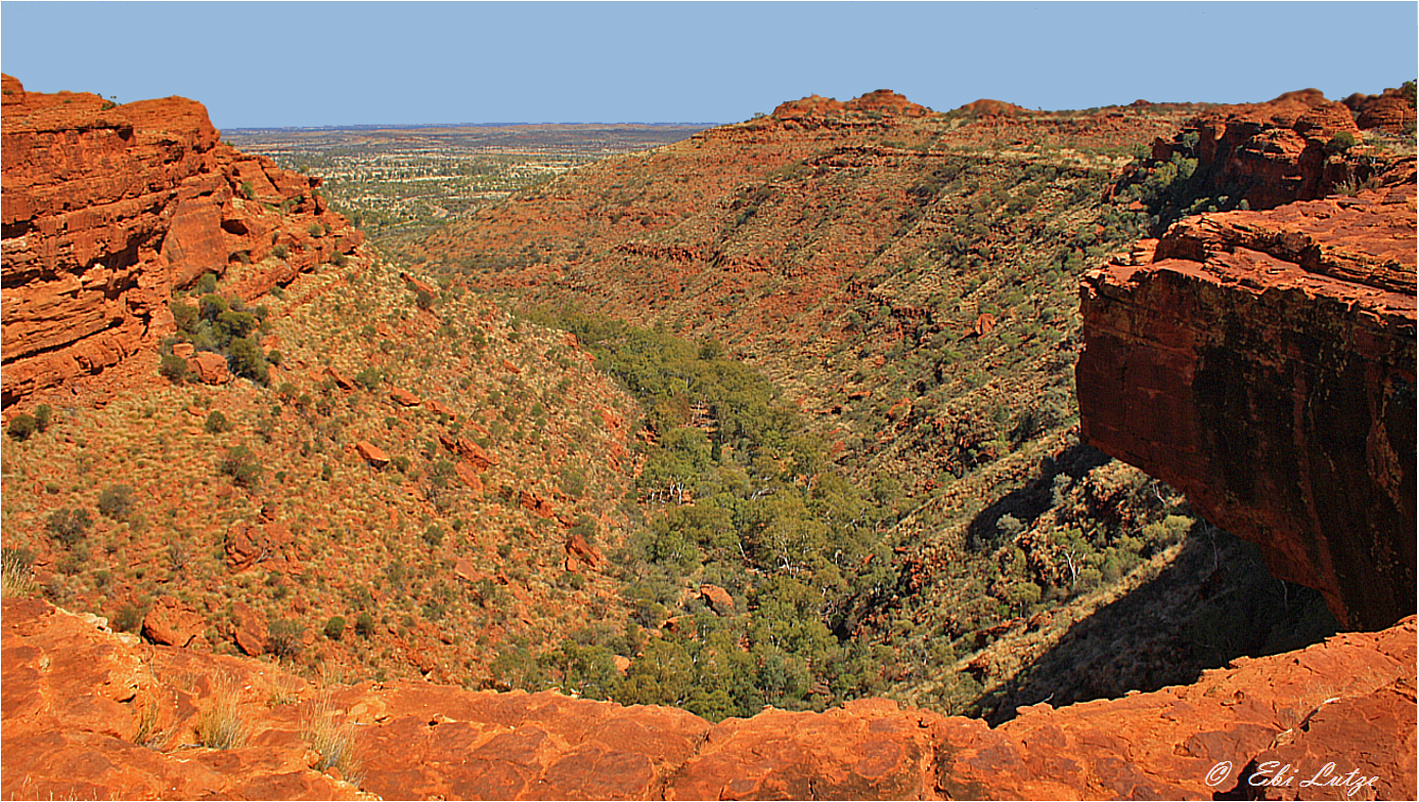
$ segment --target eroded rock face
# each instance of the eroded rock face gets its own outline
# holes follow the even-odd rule
[[[1347,633],[1298,652],[1236,663],[1204,674],[1195,684],[1057,709],[1037,704],[994,730],[979,720],[944,717],[884,700],[861,700],[821,713],[765,712],[714,724],[682,710],[581,700],[552,693],[489,693],[427,683],[363,684],[318,690],[269,663],[138,643],[36,599],[5,599],[3,611],[3,709],[1,794],[7,797],[357,798],[370,792],[385,798],[553,799],[948,798],[1208,798],[1214,793],[1253,790],[1245,782],[1272,760],[1289,761],[1305,780],[1333,763],[1338,776],[1354,772],[1355,799],[1413,798],[1415,791],[1415,619],[1378,633]],[[316,770],[319,755],[303,733],[322,705],[335,724],[350,724],[359,766],[345,766],[360,788],[338,778],[341,769]],[[195,729],[203,713],[217,706],[224,688],[246,738],[229,750],[202,747]]]
[[[1380,629],[1415,611],[1415,175],[1413,157],[1390,168],[1381,187],[1345,197],[1294,203],[1270,211],[1211,214],[1182,220],[1155,245],[1088,274],[1082,288],[1085,345],[1076,374],[1083,432],[1090,443],[1186,491],[1195,509],[1211,521],[1262,546],[1275,576],[1321,589],[1337,619],[1350,628]]]
[[[223,276],[236,264],[241,272],[226,289],[249,301],[340,253],[351,253],[363,239],[314,192],[320,181],[276,168],[268,159],[242,154],[222,143],[202,104],[176,96],[116,106],[91,93],[27,93],[17,79],[3,76],[3,285],[4,405],[116,365],[175,329],[166,305],[173,289],[187,287],[208,271]]]

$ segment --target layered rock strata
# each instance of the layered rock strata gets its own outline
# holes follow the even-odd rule
[[[1083,433],[1090,443],[1186,491],[1194,509],[1216,524],[1261,545],[1275,576],[1321,589],[1338,620],[1348,627],[1373,631],[1415,611],[1415,174],[1413,157],[1392,166],[1378,188],[1261,211],[1209,214],[1182,220],[1161,238],[1087,275],[1081,289],[1085,344],[1076,375]]]
[[[900,708],[885,700],[863,700],[822,713],[765,712],[714,724],[681,710],[580,700],[548,692],[497,694],[417,682],[315,688],[270,663],[139,643],[134,636],[109,633],[102,619],[70,614],[37,599],[6,599],[3,610],[3,795],[9,798],[201,798],[215,796],[278,798],[468,798],[472,799],[1027,798],[1209,798],[1216,792],[1262,792],[1266,798],[1355,798],[1413,798],[1415,791],[1415,620],[1377,634],[1349,633],[1294,653],[1253,660],[1207,672],[1195,684],[1055,709],[1041,703],[994,730],[980,721]],[[358,760],[319,770],[322,757],[312,734],[319,720],[351,740]],[[233,722],[237,735],[228,749],[205,747],[199,731],[218,712]],[[1283,764],[1293,767],[1289,786],[1255,788]],[[1323,775],[1336,785],[1300,786]]]
[[[0,137],[3,141],[3,327],[4,405],[111,367],[175,330],[166,305],[173,289],[188,287],[207,272],[230,278],[229,291],[250,300],[337,255],[353,252],[363,238],[315,192],[321,181],[279,169],[265,158],[243,155],[221,141],[201,103],[176,97],[116,105],[90,93],[28,93],[17,79],[4,75]]]

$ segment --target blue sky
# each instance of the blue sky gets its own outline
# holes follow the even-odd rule
[[[1336,100],[1356,91],[1374,93],[1416,76],[1419,3],[1354,3],[856,3],[455,3],[315,2],[86,3],[14,2],[0,2],[0,68],[36,91],[90,91],[127,101],[178,94],[204,102],[218,128],[277,126],[467,122],[732,122],[771,110],[780,102],[814,93],[844,99],[885,87],[941,111],[987,96],[1033,108],[1070,109],[1148,100],[1236,102],[1265,100],[1289,90],[1315,86]]]

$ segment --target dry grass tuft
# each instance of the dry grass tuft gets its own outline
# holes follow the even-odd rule
[[[227,749],[242,746],[245,742],[248,734],[246,725],[238,709],[239,691],[235,682],[230,677],[223,677],[214,681],[208,704],[199,717],[196,730],[199,743],[203,746],[216,749]]]
[[[20,555],[7,548],[0,556],[0,593],[5,598],[30,596],[34,594],[36,585],[28,564],[22,559]]]
[[[269,682],[267,703],[268,707],[294,704],[299,701],[299,683],[282,677]]]
[[[152,691],[143,690],[134,701],[134,709],[135,727],[132,742],[137,745],[162,750],[172,734],[169,730],[159,730],[158,725],[161,709],[158,698]]]
[[[328,693],[322,693],[312,704],[304,724],[302,734],[320,756],[313,768],[322,772],[332,768],[337,770],[343,779],[355,785],[359,784],[359,762],[355,752],[354,723],[344,720],[335,708]]]

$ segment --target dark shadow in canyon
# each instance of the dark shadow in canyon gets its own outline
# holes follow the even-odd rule
[[[1177,557],[1154,578],[1070,627],[1052,648],[1002,686],[977,698],[973,708],[993,726],[1014,718],[1018,707],[1047,702],[1055,708],[1089,700],[1121,697],[1131,690],[1150,692],[1167,686],[1194,683],[1205,669],[1222,667],[1241,656],[1258,657],[1303,648],[1337,632],[1339,627],[1318,591],[1272,578],[1255,545],[1200,521],[1184,541]]]

